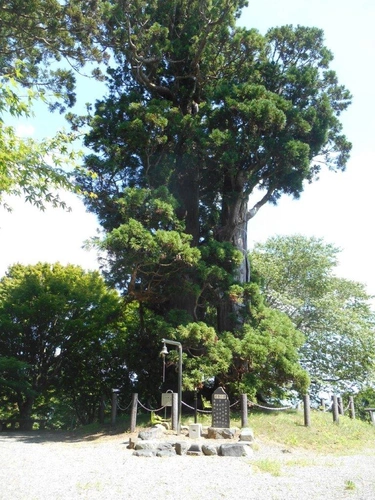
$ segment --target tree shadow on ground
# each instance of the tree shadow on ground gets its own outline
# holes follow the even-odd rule
[[[127,439],[126,432],[122,429],[110,428],[97,432],[89,433],[85,433],[81,431],[63,431],[59,430],[51,431],[6,431],[0,433],[0,442],[3,441],[13,440],[19,442],[34,444],[51,443],[69,443],[90,442],[119,437],[122,435]]]

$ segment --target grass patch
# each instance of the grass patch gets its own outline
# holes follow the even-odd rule
[[[280,476],[281,474],[281,464],[279,461],[268,459],[261,459],[263,460],[259,460],[252,462],[252,464],[255,468],[261,472],[268,473],[276,477]]]
[[[103,489],[103,485],[102,484],[100,481],[95,481],[97,482],[79,483],[77,485],[77,490],[82,493],[83,492],[97,491],[101,491]]]
[[[375,427],[366,422],[357,419],[353,420],[345,416],[341,416],[338,424],[333,422],[332,414],[328,412],[316,411],[311,411],[311,427],[304,427],[304,417],[302,411],[262,411],[252,410],[248,417],[248,426],[253,429],[256,440],[268,444],[279,444],[287,447],[300,448],[320,453],[333,455],[337,454],[346,455],[361,451],[366,448],[375,453]],[[101,436],[125,433],[129,431],[130,425],[130,415],[119,415],[113,428],[109,422],[104,425],[94,424],[77,429],[74,433],[76,438],[95,439]],[[151,425],[150,413],[142,413],[137,416],[137,432],[142,429]],[[198,422],[205,426],[211,426],[211,414],[198,414]],[[241,427],[241,415],[231,412],[231,427]],[[194,422],[194,415],[183,415],[182,425],[188,425]]]
[[[310,467],[315,465],[316,463],[313,459],[305,458],[297,458],[295,459],[287,460],[285,463],[286,466],[293,467]]]
[[[349,480],[345,482],[345,490],[352,491],[354,491],[356,488],[356,486],[354,482],[350,480]]]
[[[336,454],[350,454],[375,445],[375,427],[357,419],[353,420],[345,416],[341,416],[338,424],[333,423],[332,414],[316,411],[311,411],[311,427],[304,427],[303,413],[296,411],[284,411],[280,412],[254,413],[249,415],[249,426],[253,429],[256,438],[266,442],[273,442],[294,447],[299,447],[321,453]]]

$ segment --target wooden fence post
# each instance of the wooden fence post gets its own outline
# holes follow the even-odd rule
[[[310,418],[310,399],[309,394],[305,394],[303,397],[304,411],[304,424],[306,427],[310,427],[311,423]]]
[[[355,419],[355,411],[354,400],[353,396],[350,396],[349,399],[349,415],[351,419]]]
[[[339,415],[344,415],[344,411],[343,402],[341,396],[338,396],[337,399],[338,407],[338,411]]]
[[[112,400],[111,419],[111,425],[114,426],[115,426],[116,422],[117,410],[117,397],[119,390],[117,389],[112,389]]]
[[[248,409],[247,398],[247,394],[241,394],[241,424],[242,428],[247,427],[248,425]]]
[[[138,399],[138,395],[137,393],[133,393],[132,398],[131,414],[130,425],[130,432],[134,432],[136,427],[137,411]]]
[[[197,406],[198,402],[198,398],[197,389],[195,389],[194,392],[194,423],[196,424],[198,420],[198,410]]]
[[[333,395],[332,398],[333,403],[332,406],[333,421],[336,423],[339,423],[338,403],[338,399],[336,395]]]

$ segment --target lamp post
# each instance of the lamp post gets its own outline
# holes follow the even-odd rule
[[[161,339],[164,345],[160,355],[164,356],[168,354],[168,350],[166,344],[172,345],[178,347],[179,355],[178,381],[178,417],[177,430],[177,434],[180,434],[181,422],[182,397],[182,347],[181,343],[173,340]]]

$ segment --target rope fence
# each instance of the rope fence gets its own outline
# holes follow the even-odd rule
[[[123,409],[117,401],[117,408],[121,411],[126,412],[130,407],[132,403],[132,401],[130,401],[128,405],[124,408]]]
[[[138,404],[145,410],[149,412],[156,412],[160,411],[165,408],[167,407],[165,406],[163,406],[157,409],[152,409],[148,408],[142,404],[140,400],[138,398],[137,400]]]
[[[115,425],[117,408],[123,412],[127,412],[131,407],[131,428],[135,428],[136,416],[138,412],[138,405],[142,410],[155,414],[171,406],[171,415],[170,419],[166,419],[166,412],[164,420],[161,416],[155,415],[150,419],[159,422],[172,420],[172,428],[175,429],[177,420],[181,418],[181,405],[195,413],[195,423],[198,414],[212,415],[213,423],[215,419],[213,409],[203,409],[197,408],[196,399],[194,407],[181,400],[180,411],[177,410],[178,402],[177,393],[172,393],[173,397],[168,404],[164,404],[158,408],[151,408],[142,403],[137,394],[133,394],[132,399],[126,407],[122,407],[117,400],[117,389],[112,396],[112,424]],[[247,394],[241,395],[241,399],[229,404],[229,400],[225,394],[226,398],[227,412],[234,407],[238,406],[241,413],[242,428],[247,424],[248,411],[255,407],[267,411],[282,411],[295,409],[300,410],[300,402],[296,405],[292,405],[277,407],[266,406],[251,401],[247,402]],[[350,397],[347,406],[343,406],[341,397],[333,395],[331,404],[327,410],[326,406],[322,404],[323,411],[332,411],[334,423],[338,423],[340,415],[344,415],[349,411],[350,418],[355,419],[354,398]],[[309,395],[305,395],[302,400],[304,413],[304,423],[306,427],[310,427],[310,412],[311,408]],[[372,423],[375,425],[375,409],[369,409]],[[211,403],[214,405],[214,398]],[[210,404],[205,401],[203,404]]]
[[[254,406],[263,409],[273,411],[278,411],[289,410],[294,408],[295,407],[291,405],[291,406],[277,408],[273,407],[263,406],[253,402],[249,402],[248,405],[250,408]]]

